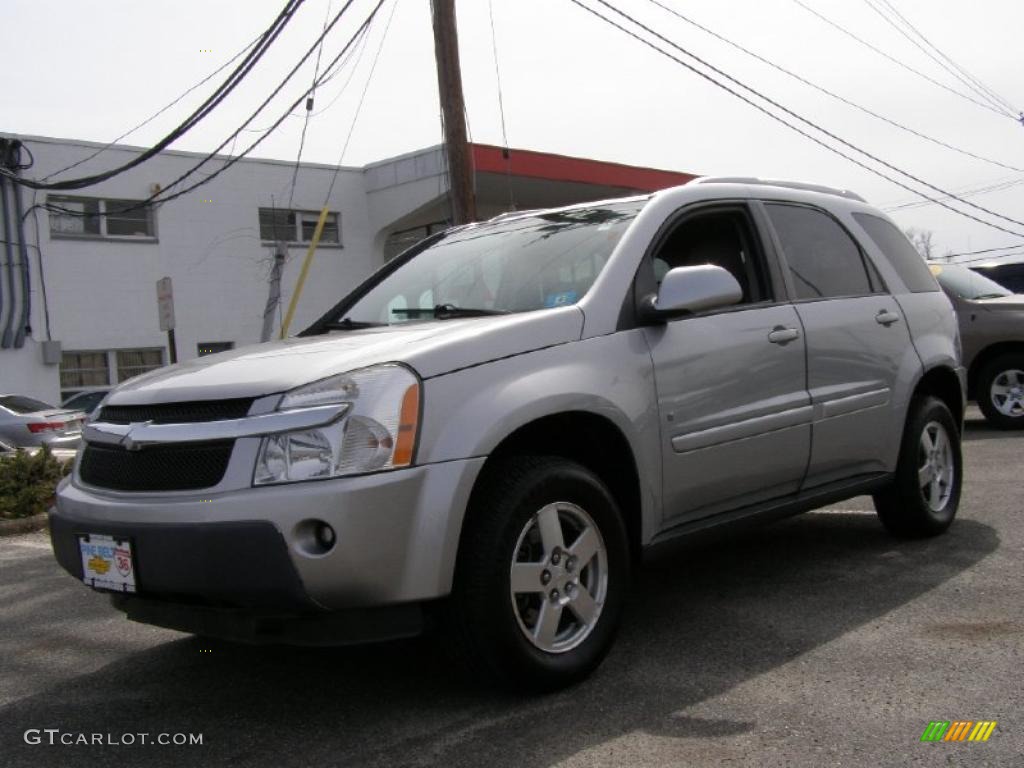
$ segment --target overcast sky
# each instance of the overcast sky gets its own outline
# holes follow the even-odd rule
[[[875,204],[891,207],[914,199],[909,193],[828,152],[564,0],[458,0],[459,34],[470,130],[474,141],[503,143],[489,10],[493,12],[508,140],[511,146],[704,174],[750,175],[806,180],[854,189]],[[283,3],[277,0],[3,0],[7,62],[0,130],[106,142],[146,118],[233,56],[269,24]],[[852,101],[935,138],[1002,163],[1024,169],[1024,125],[965,100],[901,68],[834,29],[791,0],[661,0],[710,29]],[[381,40],[380,56],[343,162],[356,166],[441,141],[428,0],[386,0],[361,54],[317,93],[303,158],[336,164]],[[1024,222],[1024,173],[965,156],[912,136],[814,91],[641,0],[609,0],[708,61],[839,136],[940,188],[956,191],[1021,179],[1022,183],[969,200]],[[1024,109],[1021,42],[1024,6],[1019,0],[889,0],[931,43],[1015,106]],[[244,84],[210,118],[173,146],[185,150],[212,150],[255,108],[319,35],[327,12],[340,10],[343,0],[307,0],[281,38]],[[968,90],[884,21],[865,0],[801,0],[826,17],[947,86]],[[939,252],[976,250],[1024,241],[930,205],[891,212],[902,226],[932,229]],[[200,101],[215,80],[123,142],[140,145],[154,142]],[[294,160],[303,119],[291,116],[253,155]],[[324,64],[334,57],[376,0],[357,0],[324,44]],[[313,58],[251,127],[271,124],[312,80]],[[235,147],[240,150],[260,134],[244,133]],[[1024,226],[1001,222],[1006,228],[1024,233]],[[385,38],[385,24],[398,2]]]

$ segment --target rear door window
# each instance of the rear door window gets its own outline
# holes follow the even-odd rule
[[[909,291],[914,292],[940,291],[939,285],[929,269],[925,260],[902,232],[890,222],[878,216],[864,213],[854,213],[853,216],[897,272]]]
[[[797,299],[808,300],[867,295],[883,290],[877,275],[872,275],[859,246],[852,238],[832,217],[820,210],[806,206],[768,202],[765,207],[781,244],[791,277]]]

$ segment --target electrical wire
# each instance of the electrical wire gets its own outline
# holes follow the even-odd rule
[[[317,51],[311,88],[305,103],[305,116],[303,122],[297,154],[292,175],[289,194],[287,209],[291,209],[292,205],[308,128],[313,108],[317,83],[320,73],[320,69],[324,40],[322,34]],[[327,27],[333,0],[328,0],[323,26],[323,34],[326,34]]]
[[[230,135],[214,150],[159,191],[147,198],[115,212],[120,214],[176,199],[211,181],[250,153],[272,133],[308,95],[313,88],[307,88],[267,130],[238,155],[229,159],[218,169],[203,179],[172,194],[164,194],[166,190],[179,184],[216,156],[225,145],[236,137],[278,94],[312,54],[324,35],[320,36],[313,43],[302,58],[255,111]],[[316,85],[320,86],[327,75],[347,52],[379,11],[385,0],[380,0],[338,54],[330,63]],[[82,213],[51,204],[42,205],[50,211],[81,218]],[[328,27],[326,35],[341,18],[355,0],[349,0],[336,15]]]
[[[360,96],[352,121],[337,162],[324,200],[323,207],[327,207],[329,199],[342,165],[348,147],[356,126],[367,93],[370,85],[388,34],[399,0],[394,0],[377,49],[373,58],[366,82]],[[383,0],[375,7],[374,14],[383,5]]]
[[[947,55],[935,45],[926,37],[888,0],[881,0],[882,4],[888,8],[904,25],[955,69],[976,85],[981,91],[987,94],[1009,110],[1011,115],[1019,115],[1019,110],[1012,104],[978,78],[973,75]]]
[[[42,177],[41,181],[47,181],[55,176],[64,173],[89,161],[113,147],[123,139],[144,127],[179,103],[196,90],[211,80],[236,61],[257,43],[262,38],[262,33],[250,41],[247,45],[219,67],[204,78],[189,88],[152,115],[85,157]]]
[[[963,252],[950,254],[952,257],[969,256],[991,253],[1019,248],[1020,244],[1003,246]],[[997,257],[985,257],[988,258],[999,258]]]
[[[939,199],[931,198],[926,194],[848,154],[790,122],[703,71],[655,45],[649,40],[586,5],[580,0],[568,0],[574,4],[680,65],[753,107],[764,114],[831,152],[844,158],[864,169],[910,192],[914,193],[966,218],[1015,236],[1024,238],[1024,233],[1012,230],[951,206]],[[783,106],[711,65],[604,0],[596,0],[600,3],[646,32],[678,50],[685,55],[699,62],[705,67],[730,80],[759,98],[831,138],[845,145],[876,162],[924,186],[937,191],[945,197],[951,193],[926,182],[862,150]],[[1024,223],[990,211],[967,201],[959,201],[965,204],[1024,227]]]
[[[112,178],[147,161],[185,134],[213,111],[249,74],[294,16],[305,0],[289,0],[285,6],[254,48],[249,52],[223,83],[183,122],[152,147],[120,166],[101,173],[79,178],[50,182],[44,182],[21,178],[5,170],[0,170],[15,182],[34,189],[61,190],[81,189]]]
[[[971,197],[1001,191],[1024,184],[1024,179],[1018,178],[1016,179],[958,192],[958,197]],[[930,202],[917,199],[917,200],[881,207],[882,210],[889,212],[912,209],[929,206]]]
[[[784,74],[834,99],[899,129],[937,145],[974,159],[1011,170],[1024,173],[1024,169],[974,153],[931,136],[907,126],[850,100],[802,76],[747,48],[697,22],[659,0],[648,0],[650,2],[694,27]]]
[[[510,148],[506,124],[501,77],[494,19],[493,0],[488,0],[488,5],[493,57],[494,61],[498,102],[503,144],[503,153],[506,169],[506,183],[509,200],[509,210],[515,210],[515,202],[512,189],[512,182]]]
[[[870,0],[863,0],[865,4],[889,25],[916,48],[927,56],[947,73],[951,75],[969,90],[986,102],[995,109],[1012,118],[1016,117],[1015,113],[1009,110],[996,99],[991,96],[966,78],[916,40],[905,30],[894,21],[880,8]]]
[[[812,8],[801,0],[793,0],[793,2],[825,23],[898,66],[949,92],[978,106],[1002,117],[1007,117],[1006,113],[974,98],[931,77],[856,35]]]

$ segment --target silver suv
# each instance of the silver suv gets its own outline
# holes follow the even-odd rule
[[[711,179],[641,197],[503,216],[434,235],[387,264],[297,338],[206,357],[141,376],[113,390],[84,432],[85,446],[50,518],[53,547],[61,565],[137,621],[236,640],[328,644],[407,636],[436,625],[447,648],[481,678],[532,690],[565,686],[592,671],[608,651],[628,593],[630,572],[648,548],[718,526],[794,514],[860,494],[873,494],[881,523],[899,537],[938,535],[952,523],[960,498],[964,371],[960,368],[956,317],[927,266],[891,221],[850,192],[757,179]]]

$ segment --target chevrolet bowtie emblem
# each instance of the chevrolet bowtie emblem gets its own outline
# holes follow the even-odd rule
[[[141,450],[143,444],[137,442],[133,435],[136,430],[151,425],[152,421],[131,423],[127,432],[121,440],[120,445],[128,451],[136,451]]]

